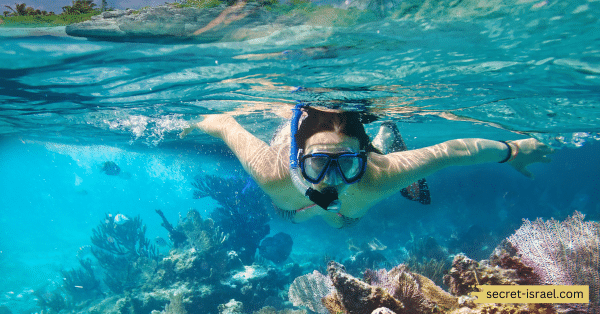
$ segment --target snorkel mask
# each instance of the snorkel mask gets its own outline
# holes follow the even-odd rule
[[[346,184],[351,184],[359,181],[365,171],[367,158],[364,150],[358,153],[346,152],[336,154],[322,153],[315,153],[306,155],[299,161],[299,150],[296,140],[296,136],[302,114],[302,108],[309,106],[304,104],[300,103],[294,107],[291,123],[290,168],[291,179],[296,188],[313,202],[327,211],[339,212],[341,204],[338,198],[338,193],[336,189],[332,187],[325,188],[323,191],[319,191],[306,184],[302,178],[311,183],[316,184],[322,181],[328,171],[335,171],[340,175]]]
[[[290,163],[290,173],[292,181],[296,188],[313,202],[324,209],[333,212],[338,213],[341,207],[341,203],[338,198],[337,190],[333,189],[325,189],[323,193],[314,189],[303,182],[300,171],[298,159],[298,154],[299,150],[295,139],[299,124],[300,119],[302,115],[302,108],[307,106],[299,102],[293,109],[294,114],[290,124],[291,125]]]

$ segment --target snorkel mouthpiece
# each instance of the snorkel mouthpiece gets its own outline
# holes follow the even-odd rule
[[[301,103],[298,103],[293,110],[294,114],[290,124],[291,126],[290,160],[290,173],[292,181],[296,188],[313,202],[324,209],[330,211],[337,213],[341,209],[341,204],[338,198],[338,193],[336,189],[332,187],[325,188],[322,192],[314,189],[306,184],[302,179],[300,173],[298,159],[298,154],[299,150],[295,138],[302,113],[301,108],[308,106]]]
[[[338,199],[338,194],[335,188],[328,187],[321,192],[312,188],[308,188],[305,194],[309,199],[319,206],[327,210],[335,213],[339,212],[341,205],[340,201]]]

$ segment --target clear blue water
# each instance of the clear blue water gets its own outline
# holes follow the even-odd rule
[[[401,261],[405,244],[412,239],[431,236],[452,250],[469,250],[472,255],[483,259],[492,247],[518,227],[522,218],[553,217],[561,219],[578,209],[594,220],[600,219],[600,165],[598,161],[600,121],[600,38],[597,1],[523,2],[498,7],[495,14],[481,14],[475,2],[464,2],[465,11],[449,10],[429,16],[386,17],[350,27],[305,25],[283,28],[253,39],[215,43],[177,42],[138,43],[95,41],[65,36],[61,28],[37,30],[0,28],[0,285],[0,304],[24,313],[37,310],[30,290],[61,283],[60,270],[77,266],[77,248],[90,244],[91,230],[109,213],[139,214],[147,226],[150,238],[167,236],[154,209],[161,209],[173,223],[192,207],[206,216],[217,206],[213,199],[193,199],[192,181],[197,174],[239,173],[241,167],[221,142],[197,132],[182,140],[176,135],[200,114],[234,112],[238,121],[266,142],[283,120],[276,115],[277,110],[298,100],[365,108],[398,123],[409,148],[418,148],[454,138],[477,137],[501,140],[534,137],[557,149],[552,163],[530,167],[537,177],[530,181],[507,166],[492,164],[444,170],[428,178],[433,204],[425,206],[395,196],[373,208],[355,229],[333,230],[317,219],[296,226],[278,219],[270,208],[272,234],[281,231],[291,234],[295,242],[290,260],[305,264],[329,254],[343,260],[352,254],[347,247],[348,238],[359,244],[375,237],[388,246],[387,259]],[[99,169],[108,160],[116,162],[125,173],[121,176],[108,176]],[[377,121],[366,128],[373,136],[378,126]],[[480,246],[467,245],[470,238]]]

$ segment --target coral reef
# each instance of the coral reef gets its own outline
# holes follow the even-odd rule
[[[177,231],[185,236],[188,245],[200,253],[209,252],[216,250],[222,250],[223,243],[227,240],[228,235],[223,232],[220,227],[216,225],[212,219],[203,219],[197,210],[191,209],[193,210],[189,210],[185,218],[180,220],[177,227]]]
[[[584,222],[584,215],[576,211],[572,216],[561,222],[552,219],[545,221],[539,218],[533,222],[525,219],[522,226],[511,236],[506,240],[513,245],[520,256],[523,263],[533,268],[534,272],[539,274],[541,283],[557,285],[572,285],[577,284],[590,285],[590,295],[597,296],[600,289],[600,280],[598,271],[600,267],[600,225],[596,222]]]
[[[409,257],[404,262],[412,272],[418,273],[434,281],[437,285],[441,286],[444,285],[443,276],[447,273],[450,268],[450,262],[448,259],[448,253],[446,249],[437,243],[437,242],[432,236],[411,241],[408,246],[408,251]]]
[[[476,313],[487,314],[552,314],[557,313],[550,304],[485,304],[472,311]]]
[[[523,224],[515,233],[500,244],[494,251],[488,260],[477,262],[461,254],[455,256],[451,271],[443,278],[453,294],[461,296],[462,304],[470,308],[470,313],[553,313],[557,312],[578,313],[595,313],[599,311],[598,298],[600,267],[600,225],[596,222],[583,222],[584,215],[576,211],[572,216],[563,221],[537,219],[533,222],[525,219]],[[590,304],[509,304],[495,305],[491,304],[475,305],[464,296],[475,289],[475,285],[536,285],[590,285]]]
[[[106,300],[89,306],[74,306],[86,313],[128,313],[132,314],[143,313],[217,313],[221,312],[236,313],[235,309],[243,308],[244,313],[261,309],[265,305],[267,299],[271,298],[271,304],[283,304],[276,297],[298,272],[298,265],[285,265],[276,269],[258,265],[244,266],[236,251],[228,249],[225,244],[228,237],[212,219],[203,219],[197,210],[190,210],[185,217],[181,217],[176,227],[171,226],[173,232],[182,235],[179,244],[170,250],[169,255],[158,261],[146,256],[139,256],[121,244],[113,246],[105,245],[113,251],[106,253],[123,252],[128,256],[133,258],[128,264],[127,272],[121,277],[113,278],[114,270],[105,270],[105,284],[119,286],[120,289],[110,288],[112,295],[108,295]],[[233,298],[242,307],[234,307],[226,304]]]
[[[163,221],[164,222],[160,224],[168,231],[170,240],[172,241],[175,248],[177,248],[185,242],[187,238],[185,234],[182,232],[175,229],[169,222],[166,218],[162,211],[160,209],[156,209],[155,212],[160,216]]]
[[[299,277],[291,284],[289,293],[290,301],[296,306],[302,305],[318,313],[369,313],[373,312],[380,313],[439,313],[459,307],[457,299],[446,292],[430,280],[420,275],[409,272],[405,265],[399,265],[388,272],[384,268],[377,271],[369,270],[365,272],[365,281],[360,280],[347,273],[344,266],[333,261],[328,264],[328,278],[315,271],[313,274]],[[319,300],[323,306],[318,305]]]
[[[523,264],[518,258],[511,256],[504,250],[497,249],[490,259],[478,262],[469,258],[463,254],[455,255],[450,273],[444,276],[444,283],[448,286],[451,293],[458,296],[466,295],[475,290],[475,285],[529,285],[537,283],[537,276],[530,267]]]
[[[244,264],[248,265],[252,263],[256,252],[262,239],[269,234],[270,228],[268,224],[269,218],[264,201],[264,193],[249,177],[231,177],[225,178],[209,175],[197,177],[193,185],[196,189],[194,193],[194,198],[211,197],[219,203],[220,207],[216,208],[211,216],[217,225],[230,235],[224,245],[237,252]]]
[[[308,314],[306,310],[282,309],[284,310],[279,311],[275,308],[271,306],[266,306],[257,311],[253,312],[253,314]]]
[[[219,310],[219,314],[242,314],[244,313],[243,308],[243,303],[235,300],[236,299],[232,299],[228,302],[223,304],[220,304],[218,308]]]
[[[174,226],[170,225],[163,216],[163,227],[180,238],[166,257],[159,259],[152,252],[140,218],[130,219],[122,215],[109,215],[94,231],[92,252],[101,268],[94,269],[89,255],[79,256],[81,268],[62,272],[65,281],[52,292],[42,288],[34,293],[44,313],[56,313],[60,312],[102,314],[172,314],[207,313],[302,314],[307,310],[293,310],[284,302],[285,294],[284,290],[291,281],[286,295],[293,306],[301,306],[319,314],[336,313],[413,314],[434,313],[471,314],[486,313],[528,313],[553,314],[559,312],[588,313],[597,311],[597,304],[586,305],[500,304],[478,304],[470,294],[476,285],[526,285],[547,283],[548,278],[568,279],[575,283],[579,283],[573,267],[580,267],[590,278],[582,284],[593,284],[598,271],[594,262],[598,248],[595,240],[597,224],[584,222],[583,215],[577,213],[563,222],[537,220],[533,222],[526,221],[516,233],[498,246],[488,260],[475,261],[462,254],[455,255],[450,272],[443,278],[451,293],[445,291],[429,278],[413,270],[410,265],[402,264],[389,269],[367,270],[362,271],[362,280],[354,276],[341,264],[332,261],[328,263],[326,276],[316,271],[302,276],[304,267],[297,264],[279,264],[275,269],[270,262],[246,264],[228,242],[230,235],[224,231],[225,227],[211,218],[203,219],[198,211],[192,209]],[[432,240],[414,241],[411,256],[420,261],[436,261],[433,257],[447,253]],[[388,248],[376,239],[357,246],[350,240],[349,247],[357,255],[364,252],[380,252]],[[551,258],[556,268],[540,270],[540,262]],[[567,231],[576,238],[568,242]],[[578,258],[568,254],[582,254]]]

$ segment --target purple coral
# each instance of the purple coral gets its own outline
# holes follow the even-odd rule
[[[541,277],[541,284],[564,285],[590,285],[590,303],[598,307],[599,302],[600,282],[600,224],[592,221],[583,222],[585,215],[576,211],[572,216],[561,222],[553,219],[545,221],[539,218],[532,222],[524,218],[523,224],[508,240],[516,249],[524,264],[533,268],[534,272]]]

